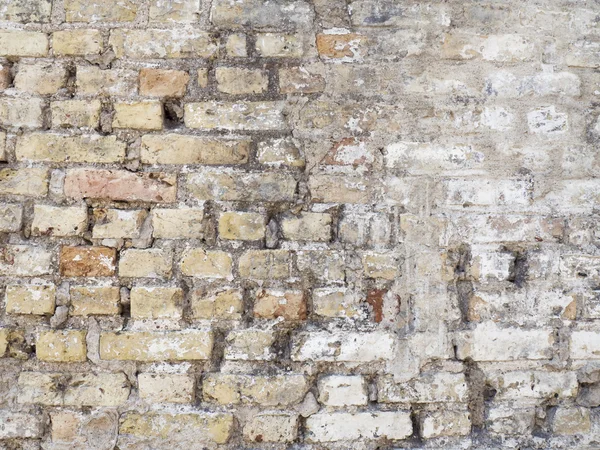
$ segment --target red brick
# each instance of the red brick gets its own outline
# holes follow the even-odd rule
[[[112,276],[115,274],[116,262],[116,250],[112,248],[102,247],[68,247],[66,246],[61,248],[60,263],[60,275],[70,277],[93,277]]]

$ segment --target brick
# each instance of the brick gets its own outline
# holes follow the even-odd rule
[[[312,175],[308,182],[313,201],[319,203],[338,203],[361,204],[368,203],[370,198],[370,188],[369,183],[365,182],[364,178],[348,177],[333,175]]]
[[[336,33],[329,33],[317,34],[316,40],[317,48],[320,57],[327,61],[346,62],[361,61],[367,53],[367,44],[368,40],[366,36],[355,33]]]
[[[138,386],[140,398],[144,399],[150,403],[192,403],[194,396],[194,379],[188,375],[178,374],[166,374],[140,373],[138,376]]]
[[[498,180],[478,179],[456,179],[448,179],[444,181],[444,186],[446,193],[446,198],[445,203],[450,206],[454,205],[463,208],[467,206],[471,207],[476,206],[509,206],[514,207],[520,205],[530,205],[532,196],[532,187],[530,183],[526,181],[505,179]]]
[[[168,209],[154,208],[152,211],[152,220],[153,234],[154,238],[173,239],[200,238],[204,235],[204,227],[203,222],[204,212],[202,208],[186,208]]]
[[[233,433],[234,425],[233,414],[204,412],[151,412],[147,413],[127,412],[120,419],[118,448],[133,448],[143,444],[150,438],[162,446],[174,445],[192,448],[199,445],[225,444]]]
[[[56,94],[61,88],[65,87],[67,79],[67,72],[65,66],[58,64],[51,64],[43,65],[37,64],[31,65],[19,64],[17,73],[14,78],[14,87],[20,91],[33,93],[41,95],[47,95]]]
[[[291,174],[269,173],[248,173],[228,171],[202,170],[204,171],[189,174],[187,178],[187,188],[193,197],[199,200],[237,201],[254,202],[258,201],[269,202],[290,201],[294,199],[297,182]]]
[[[32,98],[26,99],[5,97],[0,99],[0,125],[10,128],[15,128],[34,129],[41,128],[43,124],[43,101],[38,98]]]
[[[108,332],[102,333],[100,339],[100,357],[104,360],[158,361],[172,361],[205,360],[210,358],[214,338],[210,332],[198,330],[181,331],[159,332],[154,333],[148,332],[122,332],[118,333]]]
[[[352,318],[360,315],[360,308],[358,296],[346,291],[345,289],[327,288],[313,290],[313,294],[312,301],[314,314],[325,317],[336,318],[334,317]]]
[[[281,317],[287,320],[302,320],[306,319],[307,313],[306,302],[303,291],[259,290],[256,295],[254,307],[254,316],[260,318],[273,319]]]
[[[241,102],[235,103],[211,101],[212,102],[190,103],[185,103],[184,121],[186,127],[194,129],[213,130],[238,130],[257,131],[286,130],[287,124],[283,112],[284,102]]]
[[[491,433],[506,435],[522,435],[529,434],[533,428],[535,420],[535,408],[515,408],[503,406],[498,407],[491,407],[488,412],[486,423],[486,427]]]
[[[189,23],[198,22],[201,14],[200,6],[200,2],[193,0],[178,0],[167,2],[160,0],[153,0],[150,5],[149,14],[151,22],[162,23]]]
[[[251,250],[243,253],[239,260],[239,273],[243,278],[258,279],[284,279],[290,277],[290,269],[291,255],[289,251],[283,250]]]
[[[161,130],[163,126],[163,112],[161,102],[144,101],[146,102],[126,103],[117,103],[113,104],[115,112],[112,124],[113,128],[127,128],[143,130]]]
[[[221,239],[244,240],[252,241],[264,239],[266,229],[265,222],[265,217],[261,214],[255,213],[233,212],[226,212],[221,214],[219,218],[218,231]]]
[[[271,346],[275,343],[275,336],[272,330],[248,329],[235,330],[228,333],[225,339],[227,345],[224,352],[224,357],[226,360],[245,361],[268,361],[273,359],[275,355],[271,350]]]
[[[297,361],[336,361],[359,362],[368,362],[380,360],[388,360],[393,358],[396,342],[395,337],[391,334],[383,332],[370,332],[366,333],[352,332],[335,332],[319,331],[308,333],[297,333],[292,340],[292,360]]]
[[[70,286],[70,301],[71,305],[70,314],[76,316],[103,315],[118,315],[120,312],[120,291],[119,287],[107,286]]]
[[[208,58],[215,54],[218,47],[209,33],[193,29],[182,33],[177,29],[147,29],[143,30],[112,30],[109,43],[113,48],[118,58],[142,59],[187,58]]]
[[[598,338],[599,333],[595,331],[576,330],[571,333],[569,346],[571,358],[577,360],[600,359],[600,343]]]
[[[247,40],[245,34],[233,34],[228,36],[226,42],[225,46],[226,52],[229,57],[247,57]]]
[[[224,0],[217,0],[212,4],[211,13],[211,22],[217,26],[227,28],[238,28],[248,26],[258,29],[265,28],[279,28],[287,26],[309,26],[312,22],[314,13],[309,4],[303,1],[292,1],[285,4],[277,4],[265,3],[255,0],[243,0],[234,5]]]
[[[87,229],[87,209],[85,206],[77,207],[57,207],[46,205],[38,205],[34,205],[34,215],[32,224],[31,233],[36,236],[56,236],[60,237],[73,236],[81,236]]]
[[[130,292],[131,314],[132,318],[137,319],[181,319],[182,315],[184,293],[182,289],[178,288],[162,287],[139,287],[137,286],[132,288]]]
[[[127,0],[123,1],[115,0],[110,0],[100,3],[92,3],[82,0],[65,0],[66,22],[85,22],[89,23],[104,22],[130,22],[134,21],[141,3],[140,0]]]
[[[36,347],[36,355],[39,360],[51,362],[79,362],[86,361],[87,357],[86,336],[87,332],[84,330],[52,330],[41,332],[37,340]]]
[[[124,160],[126,146],[124,142],[117,140],[115,136],[88,135],[78,136],[67,136],[55,134],[38,133],[24,134],[18,139],[15,152],[17,159],[22,160],[61,162],[97,162],[101,163],[118,162]]]
[[[192,291],[190,300],[192,317],[194,319],[223,319],[238,320],[242,318],[243,308],[243,294],[241,290],[235,289],[225,289],[220,291],[207,293],[199,290]]]
[[[462,436],[469,435],[471,431],[471,423],[469,411],[459,411],[445,410],[443,411],[436,411],[428,412],[422,419],[420,424],[421,434],[425,439],[430,439],[445,436]]]
[[[379,279],[393,280],[398,276],[399,266],[398,257],[394,255],[375,253],[367,253],[362,257],[364,273],[367,277]]]
[[[6,328],[1,328],[0,331],[0,358],[5,356],[9,344],[8,340],[10,336],[10,330]]]
[[[197,71],[197,78],[198,86],[203,89],[207,88],[208,84],[208,69],[206,68],[199,68]]]
[[[413,431],[410,413],[405,411],[376,411],[370,412],[348,413],[343,412],[331,413],[321,413],[310,416],[306,421],[307,438],[308,442],[329,442],[345,440],[386,438],[391,439],[404,439],[411,435]]]
[[[40,246],[16,245],[6,245],[0,248],[0,275],[9,276],[25,277],[45,275],[53,273],[52,263],[53,253]]]
[[[48,36],[44,33],[31,31],[9,30],[0,31],[0,56],[7,57],[43,57],[47,55],[49,47],[48,40]]]
[[[201,248],[186,249],[182,255],[180,266],[182,274],[186,276],[190,276],[202,278],[232,278],[232,258],[228,253],[221,251],[213,250],[205,250]]]
[[[113,200],[130,201],[165,202],[174,202],[176,198],[176,179],[175,175],[164,173],[140,172],[134,173],[123,170],[108,170],[80,168],[76,169],[68,169],[65,178],[64,192],[66,196],[74,199],[95,198],[104,198]]]
[[[296,404],[302,400],[309,387],[306,377],[302,375],[293,374],[266,376],[237,374],[209,373],[204,377],[202,391],[205,400],[219,403],[225,405],[244,403],[249,404],[259,404],[265,406],[284,406]]]
[[[464,373],[433,372],[426,372],[419,377],[402,383],[396,383],[391,376],[380,376],[377,381],[378,401],[382,403],[429,403],[452,402],[467,402],[469,392]]]
[[[331,229],[332,219],[331,215],[324,213],[312,213],[304,212],[296,217],[291,216],[283,218],[281,222],[281,228],[285,239],[297,241],[317,241],[328,242],[331,238]]]
[[[72,56],[95,55],[101,53],[103,48],[103,40],[100,30],[90,29],[74,29],[70,30],[55,31],[52,35],[52,47],[55,55],[64,56]]]
[[[164,135],[146,135],[142,137],[141,162],[149,164],[201,164],[208,165],[247,164],[250,147],[250,141],[246,139],[228,140],[214,139],[188,135],[166,134]]]
[[[569,45],[569,49],[565,56],[565,62],[570,67],[595,68],[600,67],[600,60],[599,51],[600,47],[598,43],[587,39],[583,39],[576,41]]]
[[[115,249],[104,247],[75,247],[63,246],[61,250],[60,259],[60,275],[68,277],[99,277],[114,276],[116,267],[116,253]]]
[[[484,159],[484,154],[475,150],[471,145],[444,145],[432,143],[404,142],[399,142],[386,146],[385,165],[390,168],[405,170],[412,174],[420,174],[443,171],[447,171],[473,169],[480,167]]]
[[[351,213],[350,212],[341,216],[339,224],[338,235],[341,242],[349,243],[357,247],[366,247],[385,246],[389,243],[392,231],[392,225],[388,215],[384,213]],[[406,216],[404,222],[406,227]]]
[[[307,45],[302,36],[297,34],[263,33],[257,33],[256,40],[255,49],[259,56],[265,57],[294,58],[301,58],[308,52]]]
[[[333,251],[310,250],[308,251],[301,251],[297,252],[297,265],[299,270],[305,279],[319,280],[325,282],[341,282],[345,280],[346,276],[346,269],[343,254]]]
[[[541,370],[508,370],[504,371],[493,371],[486,375],[486,383],[498,392],[496,397],[499,401],[508,400],[516,400],[537,399],[547,397],[556,397],[562,399],[572,398],[577,395],[578,387],[577,374],[572,372],[549,372]]]
[[[531,111],[527,114],[527,118],[529,129],[532,133],[551,135],[561,134],[567,132],[569,128],[568,119],[568,114],[557,112],[554,106],[550,106]]]
[[[217,89],[221,92],[234,95],[247,94],[257,94],[265,92],[268,88],[268,76],[266,72],[258,69],[251,69],[232,67],[218,67],[214,70],[217,83]]]
[[[0,440],[9,439],[40,438],[44,435],[44,422],[42,414],[37,414],[13,412],[6,410],[0,410],[0,423],[2,423],[2,427],[0,430]]]
[[[122,405],[128,400],[130,389],[125,373],[106,373],[72,374],[40,372],[21,372],[18,379],[19,393],[17,399],[18,403],[25,404],[37,404],[55,406],[96,406],[113,407]]]
[[[188,83],[190,78],[187,72],[176,70],[141,68],[140,73],[140,94],[145,96],[162,97],[181,97],[185,95]]]
[[[21,229],[22,223],[22,208],[20,205],[12,204],[0,204],[0,232],[7,233],[17,232]]]
[[[308,69],[304,67],[296,67],[292,68],[279,70],[279,89],[281,93],[288,94],[292,94],[301,93],[306,94],[319,93],[324,91],[326,86],[325,78],[321,74],[313,73]]]
[[[551,359],[553,352],[552,346],[554,342],[553,331],[547,328],[527,329],[512,327],[502,328],[491,322],[480,324],[470,332],[465,333],[457,348],[457,358],[462,359],[469,357],[476,361],[507,361],[523,359],[537,360],[542,359]]]
[[[295,442],[298,432],[298,414],[274,413],[261,413],[251,418],[243,427],[243,435],[246,440],[252,442]]]
[[[56,290],[54,285],[8,285],[5,292],[6,302],[6,313],[13,314],[53,315],[55,308],[55,294]]]
[[[95,221],[92,231],[92,238],[97,239],[136,239],[140,237],[140,229],[147,215],[146,210],[131,210],[109,209],[95,209],[93,212],[94,221]]]
[[[484,60],[502,62],[508,62],[527,61],[533,59],[536,55],[536,45],[527,37],[514,34],[496,35],[490,35],[486,36],[462,34],[446,34],[442,46],[442,55],[444,58],[461,60],[480,57]]]
[[[559,435],[570,435],[585,434],[591,432],[591,427],[590,410],[585,408],[577,407],[572,408],[566,407],[559,407],[555,412],[552,421],[552,428],[553,432]]]
[[[51,102],[52,128],[98,128],[100,123],[101,104],[99,100],[86,101],[82,100],[68,100],[64,101]],[[75,137],[74,141],[79,140]]]
[[[285,166],[294,167],[305,167],[305,160],[300,149],[296,146],[291,138],[281,138],[277,139],[271,139],[258,143],[257,158],[258,162],[265,165],[277,167]]]
[[[0,14],[0,19],[5,21],[14,22],[30,23],[31,22],[48,22],[50,18],[52,4],[51,0],[4,0],[2,3],[2,8]]]
[[[362,376],[353,376],[331,375],[321,378],[318,383],[319,397],[319,402],[328,406],[335,406],[366,405],[368,400],[365,381]]]
[[[114,414],[109,410],[93,410],[86,413],[56,409],[50,413],[51,428],[51,437],[53,445],[80,445],[87,448],[102,445],[110,445],[114,438],[118,425],[118,416]]]
[[[172,251],[155,248],[141,250],[135,249],[125,250],[121,253],[119,263],[119,277],[166,278],[170,278],[172,273],[172,260],[173,258]]]
[[[6,65],[1,65],[0,63],[0,90],[3,90],[8,89],[11,85],[12,81],[12,77],[10,67]]]
[[[102,94],[114,96],[127,96],[137,94],[138,71],[122,69],[114,69],[104,70],[94,66],[77,66],[76,73],[76,86],[78,94],[95,96]]]

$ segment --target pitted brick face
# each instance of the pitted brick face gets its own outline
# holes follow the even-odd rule
[[[317,450],[553,448],[596,448],[600,438],[600,60],[600,6],[592,1],[284,0],[0,0],[0,449],[189,450]]]

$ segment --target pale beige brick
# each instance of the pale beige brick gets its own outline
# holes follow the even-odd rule
[[[160,102],[149,102],[125,103],[115,103],[114,106],[115,113],[112,125],[115,128],[128,128],[144,130],[160,130],[163,126],[163,110]]]
[[[227,37],[225,46],[228,57],[247,57],[247,50],[246,46],[247,40],[246,35],[242,34],[233,34]]]
[[[4,30],[0,32],[0,56],[9,57],[13,56],[28,57],[42,57],[47,55],[49,47],[48,40],[48,36],[44,33],[31,31],[9,30]]]
[[[225,140],[187,135],[171,134],[163,135],[146,135],[142,137],[142,143],[141,158],[142,162],[150,164],[204,164],[209,165],[244,164],[248,162],[248,156],[250,149],[250,140],[246,139],[230,140]]]
[[[106,332],[101,334],[100,343],[100,357],[105,360],[163,361],[205,360],[210,358],[214,338],[210,332],[199,330],[159,332],[154,333],[146,332],[124,332],[118,333]]]
[[[154,238],[173,239],[200,238],[204,235],[204,226],[203,224],[204,212],[202,208],[188,208],[166,209],[156,208],[152,210],[152,220],[153,234]]]
[[[182,274],[187,276],[191,276],[201,278],[232,278],[232,258],[228,253],[221,251],[217,251],[205,250],[201,248],[186,249],[182,255],[180,266]]]
[[[136,319],[179,319],[182,317],[183,301],[184,296],[182,288],[160,287],[133,287],[130,292],[131,316]]]
[[[189,23],[198,22],[201,15],[200,7],[201,5],[198,0],[175,0],[166,2],[162,0],[152,0],[149,12],[151,22],[164,23]]]
[[[273,413],[262,413],[252,417],[243,427],[243,433],[245,440],[252,442],[295,442],[298,432],[298,414],[278,413]]]
[[[257,361],[268,361],[273,359],[275,355],[271,348],[275,341],[275,333],[271,330],[254,329],[250,329],[234,330],[228,333],[225,339],[227,345],[224,352],[224,358],[228,360]]]
[[[145,59],[184,58],[209,58],[218,50],[218,46],[211,35],[207,32],[194,29],[183,33],[177,29],[147,29],[143,30],[112,30],[109,43],[113,47],[118,58]]]
[[[88,29],[76,29],[70,30],[57,31],[52,34],[52,47],[55,55],[66,56],[72,56],[93,55],[101,53],[103,46],[102,42],[103,40],[100,30]]]
[[[210,130],[216,129],[229,130],[267,131],[272,130],[285,130],[287,125],[283,111],[284,106],[283,102],[241,102],[235,103],[210,101],[212,102],[190,103],[185,104],[184,121],[187,128]]]
[[[255,49],[260,56],[267,57],[284,57],[299,58],[304,56],[305,50],[305,46],[304,39],[299,35],[295,35],[272,33],[258,33],[256,40]]]
[[[48,170],[44,168],[22,168],[20,169],[0,169],[0,194],[7,195],[19,195],[35,197],[39,198],[45,196],[48,191]]]
[[[285,250],[251,250],[244,253],[239,260],[239,267],[240,275],[245,278],[258,279],[282,279],[290,277],[290,271],[291,255],[289,251]]]
[[[67,100],[63,101],[51,102],[52,128],[98,128],[99,126],[101,108],[102,106],[100,100],[93,100],[89,101],[83,100]]]
[[[65,0],[64,5],[67,22],[86,22],[90,23],[105,22],[131,22],[135,19],[142,2],[139,0],[105,0],[101,2],[91,2],[84,0]]]
[[[121,254],[119,264],[119,276],[123,277],[160,278],[170,278],[172,273],[172,251],[155,248],[142,250],[134,249],[124,250]]]
[[[92,238],[97,239],[135,239],[140,237],[140,229],[147,215],[145,210],[97,209],[94,209],[93,216],[95,222],[92,231]]]
[[[331,230],[332,218],[330,214],[322,213],[311,213],[305,212],[295,217],[291,216],[285,217],[281,222],[281,226],[284,238],[289,240],[302,241],[322,241],[326,242],[330,240],[332,232]]]
[[[138,72],[134,70],[122,69],[102,69],[96,66],[77,66],[76,81],[77,90],[79,94],[96,96],[100,94],[119,96],[127,96],[137,94],[138,76]]]
[[[87,207],[83,206],[69,207],[58,207],[47,205],[38,205],[34,205],[34,214],[31,229],[31,233],[36,236],[56,236],[60,237],[71,236],[81,236],[87,229]]]
[[[256,213],[234,212],[225,212],[220,215],[218,229],[219,235],[222,239],[245,240],[259,240],[264,238],[266,229],[265,222],[265,217],[261,214]]]
[[[56,93],[65,86],[67,79],[67,72],[65,66],[58,64],[20,64],[17,68],[17,72],[14,78],[14,87],[19,90],[25,92],[33,93],[41,95],[48,95]]]
[[[247,94],[256,94],[264,92],[268,89],[268,74],[264,71],[257,69],[251,69],[232,67],[217,67],[215,71],[215,75],[217,82],[217,89],[221,92],[234,95]]]
[[[0,248],[0,275],[13,276],[22,276],[26,277],[33,276],[45,275],[53,273],[52,263],[54,254],[50,251],[41,246],[25,245],[6,245]]]
[[[191,376],[182,374],[164,374],[142,373],[138,375],[138,384],[140,397],[150,403],[192,403],[194,396],[194,389],[195,385],[194,380]]]
[[[20,205],[12,204],[0,204],[0,232],[8,233],[13,232],[17,232],[21,229],[22,223],[22,208]]]
[[[44,103],[42,99],[36,98],[13,98],[5,97],[0,99],[0,125],[10,128],[19,128],[32,129],[41,128],[43,124],[43,111]]]
[[[323,404],[337,407],[355,405],[366,405],[368,401],[365,379],[361,376],[328,375],[320,379],[318,383],[319,397],[319,401]]]
[[[126,144],[113,136],[92,135],[70,136],[42,133],[29,133],[18,138],[15,153],[18,160],[48,161],[55,162],[97,162],[103,163],[123,161],[125,154]]]
[[[188,82],[190,78],[187,72],[178,70],[159,69],[147,68],[142,68],[140,72],[140,94],[145,96],[162,97],[181,97],[185,95]]]
[[[53,315],[55,307],[55,295],[56,289],[54,285],[9,285],[6,287],[5,298],[6,312],[12,314]]]
[[[87,332],[84,330],[51,330],[41,332],[37,340],[36,347],[36,355],[39,360],[51,362],[79,362],[87,360],[86,336]]]
[[[291,138],[276,138],[263,141],[258,144],[257,158],[260,163],[265,165],[279,167],[279,166],[304,167],[305,163],[305,159],[300,150]]]
[[[371,278],[379,278],[389,280],[395,279],[398,275],[400,264],[396,255],[373,253],[366,253],[362,258],[365,275]]]
[[[197,71],[197,79],[198,85],[199,87],[205,89],[208,85],[208,69],[206,68],[199,68]]]
[[[51,0],[4,0],[2,3],[2,8],[0,11],[0,19],[5,21],[14,22],[20,22],[24,23],[39,22],[44,23],[49,21],[51,12],[52,2]]]
[[[237,320],[241,319],[243,311],[243,294],[241,290],[235,289],[226,289],[215,292],[208,292],[201,290],[196,290],[192,291],[190,300],[192,317],[194,319],[224,319]]]
[[[71,286],[70,291],[71,311],[71,315],[79,316],[98,315],[118,315],[120,312],[120,291],[119,287],[114,286]]]

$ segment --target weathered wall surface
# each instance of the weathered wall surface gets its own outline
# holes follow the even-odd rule
[[[0,409],[0,449],[391,449],[600,448],[600,180],[600,3],[592,0],[471,1],[343,0],[0,0]]]

